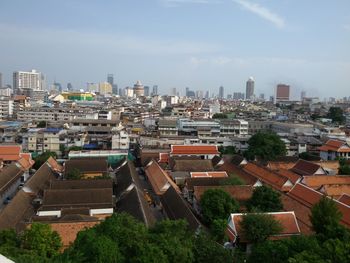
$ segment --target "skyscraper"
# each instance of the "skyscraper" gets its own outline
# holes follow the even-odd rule
[[[171,95],[176,96],[177,94],[177,89],[175,87],[171,89]]]
[[[67,90],[69,91],[73,91],[73,87],[71,83],[67,83]]]
[[[302,91],[301,94],[301,102],[306,96],[306,91]]]
[[[219,88],[219,98],[223,99],[224,97],[224,88],[225,87],[221,86]]]
[[[143,96],[144,96],[144,87],[140,81],[139,79],[136,83],[135,85],[134,83],[134,94],[136,97]]]
[[[248,100],[252,100],[254,96],[254,90],[255,82],[253,78],[254,77],[251,77],[247,80],[246,85],[246,99]]]
[[[110,83],[106,82],[103,82],[99,83],[99,89],[98,89],[100,93],[101,94],[105,95],[110,94],[112,94],[112,85]]]
[[[276,103],[282,101],[289,101],[290,99],[290,86],[285,84],[278,84],[276,88]]]
[[[145,97],[149,96],[150,87],[148,86],[144,86],[144,96],[147,96]]]
[[[43,82],[44,78],[41,72],[39,72],[35,70],[31,70],[30,72],[22,71],[17,71],[13,73],[13,88],[15,93],[17,94],[22,91],[25,90],[43,90],[44,86],[45,86]]]
[[[152,95],[158,95],[158,86],[156,85],[154,85],[152,89]]]
[[[111,85],[112,89],[112,94],[113,94],[117,95],[118,93],[118,85],[114,83],[114,75],[112,74],[108,74],[107,77],[107,82]]]

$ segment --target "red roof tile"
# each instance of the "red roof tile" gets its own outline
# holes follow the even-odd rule
[[[308,175],[314,175],[320,168],[323,169],[320,165],[307,161],[300,159],[294,166],[291,170],[296,173],[303,176]]]
[[[227,173],[224,171],[218,171],[216,172],[190,172],[191,178],[202,177],[228,177]]]
[[[213,145],[172,145],[170,154],[173,155],[215,155],[219,154],[219,152],[217,146]]]
[[[339,197],[338,201],[346,205],[350,206],[350,195],[347,194],[343,194],[343,195]]]
[[[346,145],[346,143],[342,141],[336,140],[328,140],[325,145],[324,145],[320,147],[319,148],[320,151],[327,151],[344,152],[350,152],[350,147]]]
[[[17,161],[19,158],[20,160],[20,155],[22,148],[20,145],[0,145],[0,159],[2,159],[4,161]]]
[[[337,184],[335,185],[342,184],[350,184],[350,176],[337,176],[331,175],[333,176],[327,175],[316,175],[314,176],[304,176],[301,182],[306,185],[314,189],[318,189],[323,185],[328,185]]]
[[[166,191],[170,186],[166,172],[162,169],[156,161],[153,160],[146,166],[145,171],[146,175],[150,182],[154,191],[157,195],[161,195],[165,193]]]

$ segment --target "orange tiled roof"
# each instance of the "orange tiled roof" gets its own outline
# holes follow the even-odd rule
[[[315,175],[313,176],[304,176],[302,180],[302,183],[314,189],[318,189],[319,188],[323,185],[342,184],[350,184],[350,176],[339,176],[319,175]]]
[[[169,161],[169,153],[159,153],[159,163],[168,163]]]
[[[350,195],[347,194],[343,194],[343,195],[339,197],[338,201],[346,205],[350,206]]]
[[[261,167],[253,163],[247,163],[249,164],[245,165],[243,169],[247,172],[251,174],[265,183],[276,189],[285,191],[290,189],[293,185],[286,185],[289,181],[291,184],[291,181],[286,177],[282,175],[269,170],[267,168]]]
[[[57,162],[53,157],[49,157],[49,159],[47,161],[48,165],[49,164],[51,169],[57,172],[63,172],[63,167],[57,163]]]
[[[302,159],[299,159],[297,163],[295,164],[291,170],[293,172],[303,176],[308,175],[312,175],[316,173],[320,168],[322,168],[321,166],[315,163],[310,162]]]
[[[301,178],[301,176],[289,170],[285,169],[281,169],[277,171],[275,171],[279,174],[285,177],[286,177],[294,184],[300,180]]]
[[[267,213],[265,214],[269,214],[274,217],[273,218],[281,223],[283,229],[282,232],[277,235],[271,236],[270,239],[279,239],[285,237],[289,237],[293,235],[299,235],[301,231],[297,222],[295,215],[293,211],[289,211],[287,212],[279,212]],[[240,241],[244,241],[243,242],[247,241],[244,236],[242,229],[240,225],[241,222],[244,214],[231,214],[231,219],[234,226],[234,229],[230,229],[235,235],[240,237]]]
[[[328,196],[334,197],[335,198],[339,198],[341,195],[346,194],[350,194],[350,184],[343,184],[339,185],[337,184],[333,184],[331,185],[323,185],[320,191],[324,193]]]
[[[4,161],[17,161],[19,158],[20,160],[20,154],[22,149],[20,145],[0,145],[0,159],[2,159]]]
[[[202,177],[228,177],[227,173],[225,171],[221,171],[213,172],[209,171],[211,172],[190,172],[191,178]]]
[[[214,155],[219,154],[219,152],[217,146],[213,145],[172,145],[170,154],[175,155]]]
[[[267,165],[267,167],[271,169],[272,170],[279,170],[286,169],[290,169],[296,164],[293,162],[283,162],[273,161],[269,161]]]
[[[194,186],[194,191],[193,193],[195,197],[199,202],[201,198],[201,197],[205,191],[209,190],[210,189],[220,189],[226,192],[236,200],[242,202],[242,201],[246,201],[251,198],[253,191],[253,187],[249,185],[221,185],[219,186]]]
[[[33,166],[34,162],[33,160],[28,161],[26,158],[22,158],[20,159],[16,162],[19,162],[17,163],[21,165],[22,169],[23,170],[25,171],[29,169]]]
[[[156,161],[153,160],[146,166],[145,171],[146,175],[150,182],[154,191],[157,195],[161,195],[165,193],[166,191],[170,186],[166,172],[162,169]]]
[[[320,151],[327,151],[344,152],[350,152],[350,147],[347,146],[343,141],[335,140],[328,140],[325,145],[324,145],[320,147],[319,148]]]
[[[303,204],[311,208],[314,205],[319,202],[323,195],[323,194],[309,187],[299,183],[298,182],[287,195],[291,197]],[[350,207],[336,200],[335,200],[337,207],[339,210],[343,215],[341,222],[342,223],[348,227],[350,227]]]

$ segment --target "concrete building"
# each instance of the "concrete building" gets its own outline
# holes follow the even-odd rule
[[[1,88],[0,86],[0,96],[4,96],[9,97],[12,95],[12,89],[8,87],[3,87]]]
[[[246,99],[248,100],[252,100],[254,96],[254,92],[255,82],[253,78],[254,77],[250,77],[246,83]]]
[[[103,95],[107,95],[107,94],[111,95],[113,90],[112,89],[112,85],[110,83],[106,82],[103,82],[99,83],[99,93]]]
[[[276,98],[276,103],[284,101],[289,101],[290,99],[290,86],[285,84],[278,84],[276,88],[276,93],[275,100]]]
[[[225,87],[221,86],[219,88],[219,96],[217,96],[221,99],[225,98],[224,97],[224,88]]]
[[[14,101],[8,98],[0,98],[0,120],[4,120],[13,116]]]
[[[135,85],[134,83],[134,95],[137,97],[144,96],[144,87],[139,79],[136,83]]]
[[[112,150],[127,150],[129,149],[130,139],[129,141],[129,136],[127,132],[122,130],[118,132],[112,136]]]
[[[30,89],[31,90],[43,90],[44,88],[44,78],[41,72],[39,72],[35,70],[32,70],[28,72],[26,71],[17,71],[13,73],[13,88],[15,93],[21,93],[22,90]]]
[[[125,90],[125,96],[128,97],[133,97],[134,95],[134,89],[130,87],[126,87]]]
[[[46,151],[55,152],[58,154],[60,153],[60,141],[59,137],[60,135],[63,131],[62,129],[54,128],[48,128],[44,129],[30,129],[28,132],[28,151],[31,152],[42,153]]]
[[[248,134],[248,122],[244,120],[236,119],[231,120],[227,119],[222,119],[224,120],[220,120],[220,136],[247,136]]]
[[[160,119],[158,123],[158,132],[160,137],[165,137],[170,136],[170,137],[179,135],[178,134],[178,132],[177,123],[175,119]]]
[[[156,85],[154,85],[152,89],[152,95],[151,93],[152,96],[157,95],[158,95],[158,86]]]

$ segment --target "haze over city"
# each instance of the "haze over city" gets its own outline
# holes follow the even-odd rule
[[[113,73],[117,84],[121,88],[132,85],[139,79],[146,85],[158,85],[160,93],[165,94],[175,87],[183,95],[186,86],[194,90],[202,90],[217,93],[220,85],[225,86],[225,93],[244,92],[246,80],[252,75],[255,80],[256,94],[264,93],[268,96],[272,94],[277,83],[288,83],[291,87],[292,97],[298,97],[303,89],[309,95],[323,97],[339,97],[348,96],[350,77],[350,28],[350,1],[292,1],[200,0],[96,1],[3,1],[0,5],[0,70],[3,74],[4,83],[12,84],[12,71],[37,69],[45,74],[48,85],[55,80],[65,85],[70,81],[75,88],[85,88],[87,82],[105,81],[107,73]]]

